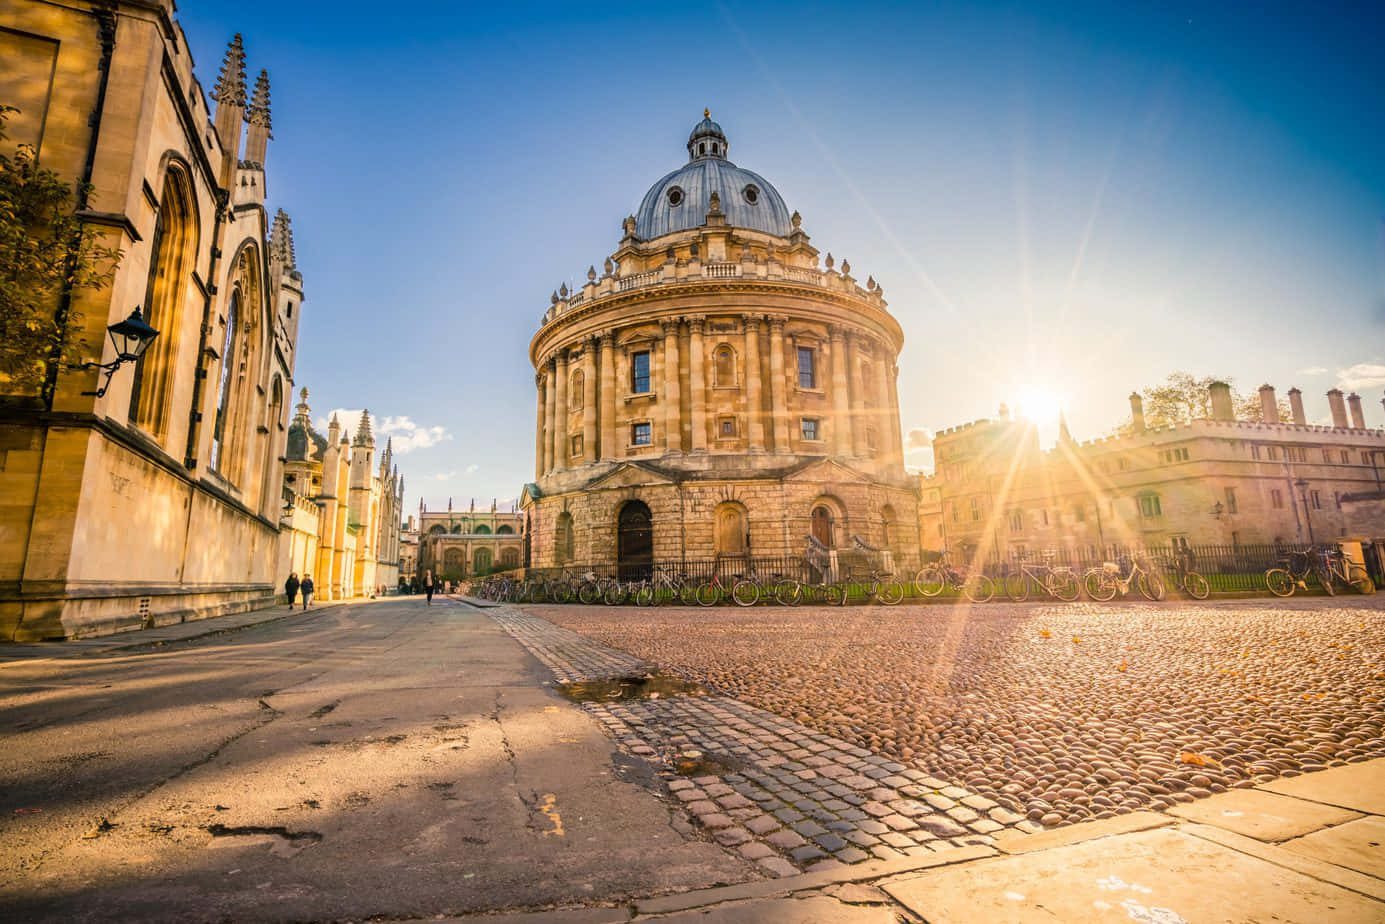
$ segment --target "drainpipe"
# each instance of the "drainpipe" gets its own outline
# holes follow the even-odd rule
[[[114,14],[102,9],[93,13],[97,20],[101,45],[101,56],[98,62],[99,79],[96,100],[87,124],[91,128],[80,184],[77,189],[77,214],[87,210],[89,202],[88,192],[93,175],[109,79],[110,66],[115,43],[116,23]],[[42,393],[42,399],[46,410],[52,411],[61,359],[61,343],[57,343],[50,352]],[[59,304],[53,319],[59,332],[64,330],[71,310],[72,288],[70,282],[65,280],[62,286]],[[65,276],[69,279],[75,274],[79,241],[73,241],[69,246]]]

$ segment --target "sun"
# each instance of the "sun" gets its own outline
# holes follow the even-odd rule
[[[1061,400],[1055,392],[1044,386],[1031,384],[1022,387],[1019,392],[1018,408],[1021,415],[1035,424],[1050,424],[1057,421],[1062,409]]]

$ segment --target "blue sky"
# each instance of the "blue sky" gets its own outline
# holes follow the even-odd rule
[[[250,75],[270,70],[275,135],[268,154],[270,205],[290,212],[307,289],[296,379],[311,390],[315,415],[369,406],[402,444],[409,505],[513,498],[532,475],[534,391],[526,347],[552,290],[602,262],[649,184],[687,159],[682,143],[706,105],[728,133],[733,160],[773,181],[818,246],[881,281],[906,334],[899,388],[905,430],[933,430],[988,415],[1029,387],[1057,395],[1078,439],[1104,434],[1127,413],[1126,395],[1177,370],[1229,376],[1245,391],[1264,383],[1304,389],[1310,418],[1326,417],[1325,390],[1339,384],[1362,391],[1370,424],[1385,425],[1385,65],[1382,6],[1138,4],[490,4],[411,2],[384,21],[378,3],[185,2],[179,14],[208,90],[230,34],[244,33]]]

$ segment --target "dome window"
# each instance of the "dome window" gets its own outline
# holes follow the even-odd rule
[[[753,205],[757,204],[760,194],[758,189],[755,185],[751,184],[744,187],[742,192],[743,196],[747,203]]]
[[[684,196],[683,192],[680,187],[675,186],[669,189],[667,193],[667,198],[670,206],[676,207],[682,204]]]

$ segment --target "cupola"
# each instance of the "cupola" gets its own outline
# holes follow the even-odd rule
[[[704,119],[694,127],[687,144],[690,160],[710,157],[726,159],[729,149],[729,143],[720,125],[710,119],[710,109],[704,109]]]

